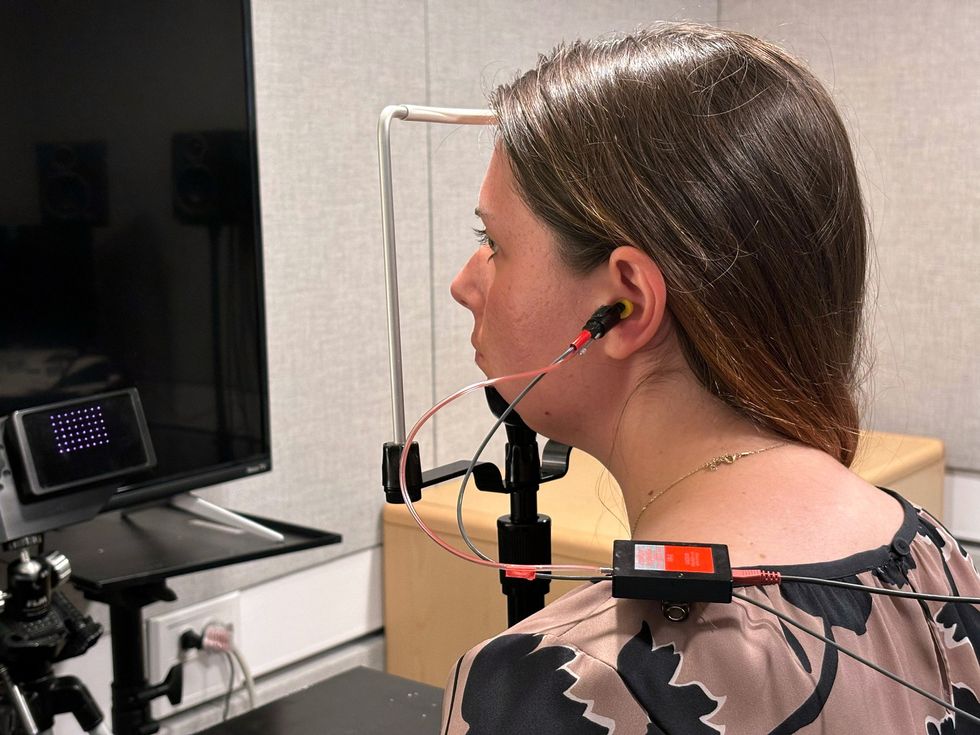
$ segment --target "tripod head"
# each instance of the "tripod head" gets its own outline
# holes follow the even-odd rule
[[[7,584],[0,602],[0,663],[4,664],[16,682],[37,677],[50,669],[51,664],[84,653],[97,641],[102,632],[102,626],[85,616],[57,589],[70,578],[71,570],[69,560],[59,552],[55,551],[33,557],[28,547],[44,543],[40,535],[3,544],[4,551],[17,550],[17,557],[7,563]]]
[[[503,421],[507,436],[505,467],[505,486],[507,491],[512,493],[526,490],[532,493],[536,492],[541,481],[541,468],[537,440],[537,433],[528,426],[514,409],[504,416],[509,404],[494,387],[486,387],[485,392],[488,405],[492,413],[499,419],[503,416]]]
[[[84,686],[75,677],[54,677],[53,663],[82,654],[94,645],[102,633],[102,626],[78,610],[58,588],[70,578],[71,570],[67,558],[58,552],[31,554],[30,547],[44,545],[41,534],[3,543],[3,551],[17,553],[7,564],[7,583],[0,599],[0,701],[0,733],[26,732],[33,733],[50,729],[55,713],[73,711],[81,725],[88,730],[97,727],[103,719],[98,707]]]

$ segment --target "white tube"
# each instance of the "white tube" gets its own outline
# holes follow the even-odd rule
[[[384,251],[384,271],[386,287],[386,299],[393,436],[392,441],[403,445],[405,438],[404,395],[402,373],[402,357],[394,226],[394,217],[390,149],[390,123],[395,118],[403,119],[408,113],[405,105],[392,105],[384,108],[379,119],[378,134],[379,167],[382,214],[382,228]]]
[[[492,110],[488,109],[454,108],[436,107],[406,104],[400,106],[407,112],[402,119],[409,121],[470,125],[493,125],[496,121],[496,115]]]

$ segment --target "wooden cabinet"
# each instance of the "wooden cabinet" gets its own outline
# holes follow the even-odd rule
[[[387,669],[390,673],[442,687],[452,666],[463,651],[506,628],[506,600],[501,593],[497,571],[472,565],[442,550],[422,533],[403,506],[386,505],[384,512],[384,577]],[[552,555],[554,563],[582,563],[609,566],[613,539],[629,537],[621,498],[616,482],[593,457],[573,450],[568,476],[540,487],[539,511],[552,517]],[[936,439],[872,432],[862,434],[854,470],[872,484],[889,487],[941,517],[944,471],[942,442]],[[464,504],[464,522],[471,539],[485,553],[496,559],[496,518],[509,512],[507,496],[479,492],[470,484]],[[465,550],[456,523],[457,480],[426,490],[422,501],[415,506],[423,520],[443,539]],[[573,588],[578,582],[552,582],[549,602]]]

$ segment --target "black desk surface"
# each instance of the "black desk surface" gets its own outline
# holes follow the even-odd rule
[[[200,735],[392,735],[439,735],[443,690],[368,668],[358,667],[203,731]]]
[[[73,583],[88,594],[114,591],[136,585],[162,581],[172,577],[222,566],[341,542],[341,537],[337,534],[252,516],[245,516],[284,534],[285,540],[281,543],[207,521],[168,505],[161,505],[130,511],[104,513],[89,521],[46,533],[45,548],[61,550],[71,562]]]

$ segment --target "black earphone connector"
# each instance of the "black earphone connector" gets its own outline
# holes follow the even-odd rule
[[[624,301],[617,301],[616,303],[604,305],[598,308],[590,317],[582,329],[588,331],[592,338],[597,340],[602,337],[622,320],[627,307]]]

